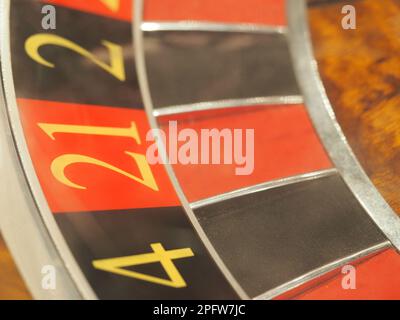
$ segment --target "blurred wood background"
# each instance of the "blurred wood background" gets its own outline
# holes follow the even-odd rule
[[[10,299],[14,300],[31,299],[31,296],[27,289],[7,248],[4,241],[0,236],[0,300]]]
[[[340,124],[352,148],[364,169],[380,192],[396,212],[400,215],[400,0],[370,0],[332,1],[314,1],[309,11],[310,22],[315,54],[323,82]],[[346,4],[352,4],[356,9],[357,30],[346,30],[341,27],[342,14],[341,9]]]

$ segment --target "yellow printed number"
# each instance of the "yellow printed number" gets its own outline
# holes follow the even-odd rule
[[[116,12],[119,10],[120,6],[120,0],[100,0],[100,2],[101,2],[111,10],[111,11]]]
[[[45,33],[41,33],[30,36],[25,43],[25,49],[28,56],[38,63],[50,68],[55,68],[55,64],[48,61],[40,55],[39,50],[42,47],[46,45],[50,45],[62,47],[72,50],[86,58],[121,81],[125,81],[126,77],[124,64],[122,47],[109,41],[103,40],[102,43],[107,49],[109,53],[110,64],[105,63],[100,60],[90,52],[73,42],[63,37],[57,35]]]
[[[54,159],[51,165],[51,171],[54,177],[60,182],[67,186],[78,189],[87,189],[85,187],[73,182],[65,176],[65,170],[68,166],[79,163],[96,165],[107,169],[122,175],[130,179],[140,183],[155,191],[159,190],[151,169],[146,159],[145,155],[132,152],[124,151],[127,155],[134,159],[138,166],[141,177],[138,177],[105,162],[85,155],[77,154],[64,154]],[[38,123],[38,126],[53,140],[55,140],[55,134],[80,134],[91,135],[112,136],[133,138],[137,144],[141,144],[138,130],[134,122],[132,122],[130,128],[101,127],[95,126],[70,125],[60,124]]]
[[[98,260],[92,261],[94,268],[116,274],[144,281],[147,281],[156,284],[177,288],[182,288],[187,286],[185,281],[171,260],[186,258],[194,256],[193,251],[189,248],[170,250],[165,250],[161,243],[154,243],[150,245],[154,253],[149,253],[123,257]],[[169,278],[170,279],[165,279],[129,270],[123,268],[146,264],[153,263],[156,262],[162,263],[161,264]]]
[[[55,140],[54,133],[64,133],[81,134],[106,136],[123,137],[133,138],[137,144],[141,144],[141,142],[137,128],[136,124],[133,122],[131,122],[131,127],[127,128],[107,127],[99,126],[70,125],[60,124],[38,123],[38,126],[53,140]]]
[[[87,188],[73,182],[66,177],[65,172],[66,167],[70,165],[79,163],[96,165],[110,170],[120,174],[144,185],[155,191],[159,191],[157,185],[146,159],[145,155],[143,155],[131,152],[124,152],[136,161],[142,178],[137,177],[127,172],[107,163],[88,156],[77,154],[65,154],[54,159],[51,165],[51,171],[54,177],[60,182],[70,187],[78,189],[85,189]]]

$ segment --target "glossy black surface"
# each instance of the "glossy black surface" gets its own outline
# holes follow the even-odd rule
[[[277,33],[247,33],[184,31],[179,32],[162,31],[144,33],[147,70],[154,106],[159,107],[225,99],[234,99],[264,96],[297,95],[299,91],[293,71],[285,36]]]
[[[21,1],[12,1],[11,12],[11,40],[12,60],[15,86],[19,98],[25,98],[110,106],[124,107],[143,108],[138,82],[136,75],[130,23],[77,11],[57,6],[57,30],[43,30],[41,23],[43,16],[41,12],[42,4],[36,1],[25,0]],[[123,47],[126,81],[121,81],[99,67],[95,63],[71,50],[56,45],[45,45],[39,49],[39,53],[48,61],[54,64],[54,68],[45,67],[30,58],[25,51],[25,43],[30,36],[43,33],[60,36],[73,42],[91,53],[102,62],[109,64],[109,52],[101,42],[105,40]]]
[[[56,214],[55,217],[65,238],[93,289],[101,299],[234,299],[238,298],[210,257],[188,221],[182,208],[178,207],[155,208],[97,212],[68,213]],[[187,284],[186,288],[174,288],[94,269],[92,265],[93,260],[128,256],[153,252],[150,243],[161,243],[166,250],[189,248],[193,250],[194,256],[175,260],[173,262]],[[126,268],[165,279],[169,279],[159,262]]]
[[[195,213],[217,251],[232,273],[251,297],[256,296],[326,264],[345,257],[385,241],[385,238],[371,220],[339,176],[335,175],[313,180],[289,185],[265,191],[250,194],[197,209]]]

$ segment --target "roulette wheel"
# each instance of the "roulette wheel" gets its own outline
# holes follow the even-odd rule
[[[395,51],[400,44],[395,35],[400,8],[399,1],[331,1],[269,0],[227,1],[195,0],[2,0],[0,10],[1,115],[2,183],[0,227],[5,239],[24,280],[34,298],[41,299],[399,299],[400,236],[399,165],[399,66]],[[341,26],[342,9],[348,2],[357,11],[357,28],[349,30]],[[54,26],[43,24],[54,9]],[[148,158],[150,149],[158,162]]]

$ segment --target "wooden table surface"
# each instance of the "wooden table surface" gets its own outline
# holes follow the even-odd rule
[[[396,212],[400,215],[400,30],[400,0],[355,0],[347,1],[316,2],[309,12],[315,54],[323,82],[333,106],[338,120],[352,148],[364,169],[383,196]],[[344,30],[341,26],[341,10],[344,4],[352,4],[356,7],[357,30]]]
[[[26,287],[18,271],[8,250],[3,240],[0,235],[0,300],[9,299],[31,299],[31,296]]]

